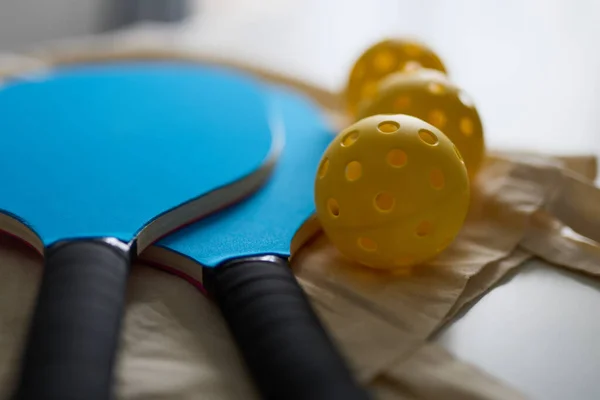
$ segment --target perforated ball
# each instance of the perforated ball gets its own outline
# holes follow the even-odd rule
[[[347,107],[350,114],[355,117],[360,105],[367,103],[374,97],[378,83],[389,74],[400,71],[411,71],[421,68],[433,69],[445,72],[446,70],[442,62],[436,54],[423,43],[413,40],[389,39],[377,43],[366,50],[355,63],[349,76],[346,88],[346,94]]]
[[[333,140],[322,157],[315,181],[315,200],[317,213],[326,234],[342,254],[371,268],[391,269],[419,264],[434,257],[453,241],[463,224],[469,201],[469,182],[465,165],[457,148],[439,129],[415,117],[397,114],[373,116],[360,120],[343,131]]]
[[[439,129],[457,146],[463,157],[470,176],[474,176],[483,161],[485,149],[482,123],[476,108],[468,95],[462,90],[448,80],[447,76],[437,71],[423,69],[409,73],[396,73],[388,76],[381,82],[376,95],[372,102],[358,112],[359,118],[380,114],[392,114],[401,113],[415,116],[430,123]]]

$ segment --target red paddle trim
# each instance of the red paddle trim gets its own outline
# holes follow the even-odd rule
[[[20,242],[24,244],[29,248],[35,251],[36,254],[38,254],[43,257],[44,256],[43,252],[40,252],[37,248],[27,241],[20,237],[10,232],[0,229],[0,233],[5,235],[16,239]]]
[[[194,278],[172,267],[148,260],[142,259],[142,262],[156,268],[181,278],[194,286],[197,290],[201,291],[204,295],[208,295],[208,293],[201,282]],[[175,232],[185,227],[193,224],[207,217],[237,204],[254,194],[256,190],[245,194],[223,205],[216,210],[208,214],[199,216],[195,219],[188,222],[159,237],[154,243],[174,232]]]
[[[155,262],[146,260],[141,260],[142,263],[150,265],[152,267],[159,269],[176,276],[181,278],[185,280],[191,284],[205,295],[209,295],[203,286],[201,282],[194,278],[172,267]]]
[[[174,268],[151,261],[143,260],[143,263],[147,264],[163,271],[182,278],[195,287],[204,294],[207,295],[207,293],[201,282],[194,278]],[[44,256],[43,253],[39,252],[37,248],[22,238],[14,234],[4,230],[0,229],[0,233],[17,240],[28,248],[33,250],[37,254],[42,257]]]

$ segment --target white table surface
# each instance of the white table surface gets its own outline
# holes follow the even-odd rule
[[[454,80],[472,95],[483,119],[488,147],[498,149],[522,149],[565,154],[600,153],[600,1],[520,0],[412,0],[202,0],[198,2],[199,15],[186,22],[185,31],[199,47],[229,52],[232,56],[279,68],[331,89],[341,88],[353,61],[366,47],[385,36],[414,35],[429,43],[443,58]],[[598,283],[535,260],[528,263],[523,271],[493,290],[469,311],[435,339],[460,358],[471,362],[535,399],[577,400],[600,399],[600,317],[600,287]]]

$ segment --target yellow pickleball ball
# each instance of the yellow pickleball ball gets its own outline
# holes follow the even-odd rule
[[[387,39],[373,45],[362,54],[355,63],[349,75],[345,93],[348,111],[350,115],[355,116],[361,104],[367,103],[374,97],[378,83],[389,74],[400,71],[410,71],[422,68],[434,69],[445,73],[446,69],[439,57],[426,45],[416,40],[400,39]]]
[[[372,101],[358,112],[359,118],[380,114],[394,114],[399,113],[411,115],[426,121],[440,129],[458,148],[464,159],[469,174],[472,178],[479,169],[484,158],[485,149],[483,127],[477,110],[467,93],[448,80],[446,75],[438,71],[425,69],[406,73],[393,73],[381,81],[376,94]]]
[[[462,227],[469,205],[469,181],[464,163],[457,148],[439,129],[415,117],[397,114],[372,116],[358,121],[340,133],[327,148],[322,158],[315,180],[315,200],[317,214],[326,234],[341,253],[358,262],[373,268],[390,269],[415,265],[431,259],[452,242]]]

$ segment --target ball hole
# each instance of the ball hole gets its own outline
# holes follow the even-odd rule
[[[369,252],[373,252],[377,250],[377,243],[373,240],[369,238],[365,237],[360,237],[358,240],[358,246],[363,250]]]
[[[430,82],[427,87],[428,90],[432,93],[438,95],[442,94],[445,92],[445,88],[440,83],[434,82]]]
[[[422,221],[417,227],[415,231],[415,232],[418,237],[424,237],[430,235],[433,231],[433,224],[429,221]]]
[[[468,137],[472,135],[474,130],[473,122],[470,118],[466,117],[462,117],[460,121],[459,126],[460,126],[460,130],[464,135]]]
[[[340,209],[337,200],[330,198],[327,203],[327,207],[331,216],[335,217],[339,217],[340,213]]]
[[[376,54],[373,61],[374,67],[381,72],[386,72],[394,69],[394,65],[396,61],[394,53],[389,50],[383,50]]]
[[[361,91],[363,100],[364,99],[369,99],[375,96],[377,92],[377,82],[371,82],[366,82],[363,86]]]
[[[376,195],[374,201],[376,209],[381,212],[390,212],[394,207],[395,203],[395,199],[393,195],[388,192],[381,192]]]
[[[350,161],[352,162],[348,163],[345,169],[345,175],[347,180],[352,182],[358,180],[362,175],[362,164],[357,161]]]
[[[394,149],[390,151],[389,151],[386,158],[387,163],[391,166],[397,168],[403,167],[407,162],[407,154],[402,150],[398,149]]]
[[[443,172],[439,169],[435,168],[437,169],[433,169],[430,173],[430,183],[433,189],[440,190],[445,186],[445,178]]]
[[[341,145],[344,147],[348,147],[355,143],[358,139],[359,137],[359,131],[355,130],[348,133],[344,135],[341,141]]]
[[[396,111],[399,112],[405,111],[411,105],[411,101],[410,97],[406,96],[398,96],[394,101],[393,106]]]
[[[400,126],[397,122],[393,121],[383,121],[385,122],[381,122],[378,126],[378,130],[383,133],[390,134],[395,132],[399,130]]]
[[[321,163],[318,170],[318,177],[321,179],[325,177],[327,173],[329,166],[329,162],[328,158],[324,158]]]
[[[437,136],[432,132],[426,129],[423,129],[419,130],[418,134],[421,140],[425,143],[431,146],[434,146],[438,144],[439,140]]]
[[[446,115],[442,110],[436,109],[430,112],[428,116],[428,122],[433,125],[437,127],[439,129],[441,129],[446,125],[447,119]]]

